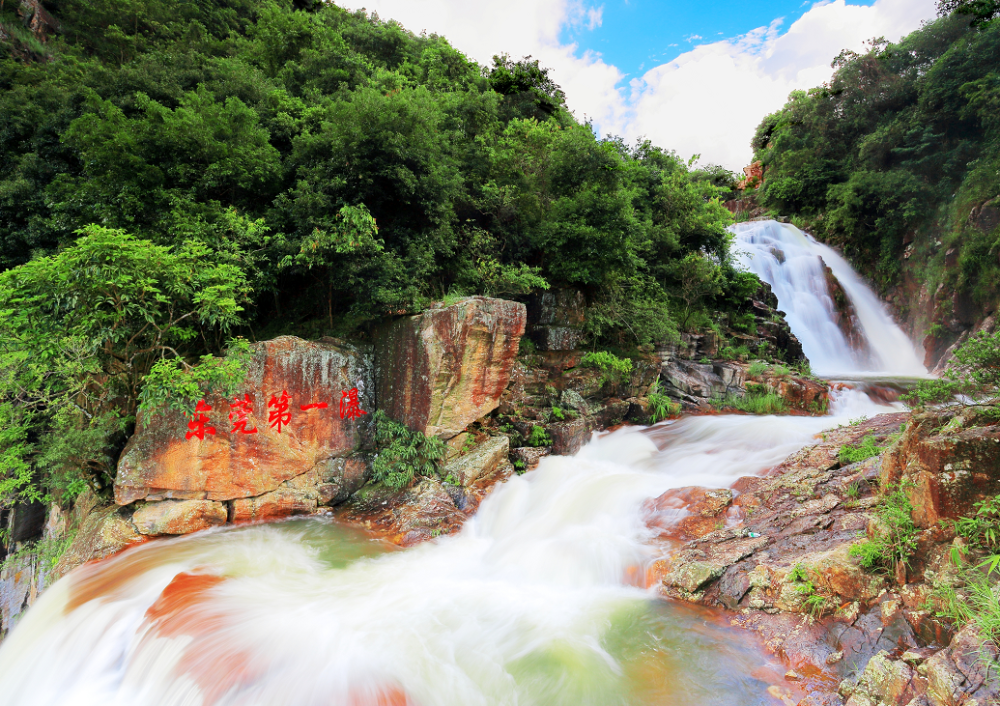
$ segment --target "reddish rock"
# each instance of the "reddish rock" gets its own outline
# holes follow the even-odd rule
[[[400,319],[379,330],[376,335],[377,381],[379,406],[392,418],[430,436],[454,437],[472,422],[493,411],[497,407],[510,378],[526,323],[526,307],[520,303],[483,297],[471,297],[448,307],[428,310],[419,315]]]
[[[881,483],[886,486],[903,482],[913,507],[913,520],[918,527],[931,528],[943,519],[954,519],[974,513],[975,502],[1000,494],[1000,425],[965,427],[952,413],[915,415],[898,443],[883,456]]]
[[[653,500],[645,502],[643,507],[647,525],[660,530],[662,538],[685,540],[702,537],[718,529],[725,524],[725,514],[732,502],[733,492],[727,489],[710,489],[694,486],[670,490]]]
[[[363,432],[369,416],[342,420],[338,412],[342,392],[356,387],[360,392],[361,410],[373,411],[372,399],[364,393],[371,388],[364,359],[355,348],[329,338],[314,343],[288,336],[257,344],[238,398],[250,394],[252,412],[248,416],[248,429],[257,428],[257,434],[233,433],[229,419],[230,401],[219,395],[210,395],[206,401],[213,408],[207,415],[216,434],[186,439],[189,418],[173,410],[152,416],[140,415],[137,428],[120,459],[115,486],[115,501],[122,506],[140,499],[204,499],[220,501],[257,496],[274,490],[283,482],[307,472],[328,459],[347,456],[363,445]],[[288,392],[291,419],[279,432],[269,425],[269,399]],[[326,409],[300,410],[301,404],[327,403]]]
[[[168,500],[159,502],[148,503],[137,510],[132,517],[132,522],[138,532],[144,535],[181,535],[225,524],[227,520],[227,509],[222,503],[205,500],[194,500],[178,501]]]
[[[234,500],[232,504],[232,522],[237,523],[256,521],[269,521],[296,515],[305,515],[314,513],[317,509],[319,497],[317,490],[302,490],[283,487],[274,491],[252,498]]]

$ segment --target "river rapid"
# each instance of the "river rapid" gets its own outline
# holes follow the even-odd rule
[[[828,417],[705,416],[599,434],[574,457],[545,457],[536,470],[500,485],[459,533],[402,551],[324,518],[208,531],[182,538],[154,542],[72,572],[45,592],[0,648],[0,702],[36,706],[304,706],[413,704],[423,706],[671,704],[726,705],[775,704],[774,689],[785,669],[745,633],[728,627],[709,611],[665,602],[645,585],[646,569],[667,550],[643,520],[642,503],[670,489],[685,486],[728,487],[740,476],[760,474],[806,444],[821,430],[884,410],[857,388],[837,392]],[[873,342],[880,359],[866,363],[847,353],[839,359],[819,359],[826,371],[912,375],[921,373],[905,355],[887,355]],[[774,288],[809,356],[826,338],[808,339],[799,327],[811,316],[788,304],[779,285]],[[745,226],[737,230],[737,242],[756,247],[761,232]],[[840,279],[859,312],[868,305]]]

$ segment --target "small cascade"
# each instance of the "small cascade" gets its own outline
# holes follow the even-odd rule
[[[738,261],[772,287],[792,331],[799,339],[815,373],[825,377],[849,376],[922,377],[928,375],[911,341],[890,316],[885,306],[845,260],[833,249],[820,243],[794,226],[773,221],[739,223],[730,228],[736,237],[734,247]]]

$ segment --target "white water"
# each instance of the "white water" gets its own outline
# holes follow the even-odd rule
[[[537,470],[499,486],[459,534],[399,552],[321,520],[212,531],[138,547],[110,560],[78,569],[46,591],[0,648],[0,703],[33,706],[524,706],[695,705],[744,706],[774,703],[767,686],[782,682],[780,665],[771,664],[747,635],[711,623],[691,609],[659,601],[641,584],[645,569],[662,551],[643,519],[642,503],[670,489],[687,486],[726,487],[742,476],[761,473],[813,439],[823,429],[881,411],[860,391],[847,390],[834,397],[829,417],[699,416],[646,429],[628,428],[597,438],[574,457],[545,457]],[[882,370],[898,375],[924,372],[878,303],[838,256],[787,226],[756,224],[736,229],[740,246],[756,255],[748,264],[773,286],[816,370],[873,372],[854,357],[831,322],[821,289],[808,282],[820,252],[853,299]],[[780,246],[787,260],[782,266],[767,249]]]
[[[767,704],[766,682],[748,676],[765,661],[736,637],[652,600],[649,592],[629,584],[658,553],[640,512],[642,502],[671,488],[692,485],[726,487],[743,475],[760,473],[806,443],[820,430],[876,409],[861,393],[849,392],[834,402],[834,417],[695,417],[643,430],[628,427],[595,440],[574,457],[549,457],[537,470],[499,486],[460,534],[404,551],[360,559],[374,550],[358,539],[317,537],[319,521],[209,532],[139,547],[105,563],[78,569],[46,592],[0,649],[0,695],[9,704],[96,706],[321,705],[403,704],[473,706],[480,704]],[[173,615],[151,606],[180,571],[223,577]]]
[[[735,250],[742,265],[770,284],[792,330],[799,339],[815,373],[826,378],[847,375],[921,377],[927,374],[911,341],[892,319],[883,303],[836,251],[820,243],[794,226],[773,221],[739,223],[731,228],[736,237]],[[869,344],[868,354],[853,350],[835,322],[835,309],[827,288],[823,268],[824,261],[835,275],[856,310],[862,331]]]

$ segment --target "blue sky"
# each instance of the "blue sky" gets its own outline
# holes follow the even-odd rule
[[[587,25],[565,25],[559,37],[566,44],[577,43],[581,50],[599,52],[607,63],[617,66],[629,78],[639,75],[646,69],[671,61],[695,46],[742,35],[756,28],[769,25],[777,18],[783,18],[783,25],[787,27],[809,10],[814,2],[798,0],[772,0],[768,2],[747,2],[743,0],[714,0],[710,2],[686,2],[679,0],[609,0],[601,4],[601,24],[591,28]],[[851,5],[871,6],[875,0],[856,0]]]
[[[936,0],[717,0],[709,2],[665,0],[333,0],[351,10],[364,7],[417,33],[425,30],[445,36],[452,45],[486,66],[494,55],[504,53],[516,58],[528,55],[538,58],[565,92],[568,106],[578,118],[589,120],[600,135],[618,134],[630,141],[643,137],[686,158],[699,154],[701,164],[716,163],[738,172],[753,157],[749,142],[762,117],[782,107],[791,91],[818,86],[831,78],[831,60],[843,49],[863,50],[863,41],[881,35],[894,42],[935,16]]]

